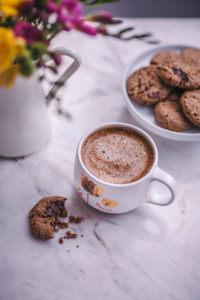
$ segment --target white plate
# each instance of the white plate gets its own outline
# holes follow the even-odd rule
[[[156,121],[154,113],[154,107],[148,107],[140,105],[130,99],[127,93],[126,86],[126,82],[128,77],[135,71],[144,66],[148,66],[152,57],[157,53],[161,51],[170,50],[174,51],[178,53],[185,48],[191,48],[191,46],[172,45],[168,46],[157,47],[152,50],[147,51],[136,58],[128,65],[125,71],[123,78],[123,91],[128,109],[135,120],[139,123],[145,128],[155,134],[163,137],[168,139],[180,141],[200,141],[200,128],[193,128],[189,130],[182,132],[176,132],[164,129],[165,128],[160,127]]]

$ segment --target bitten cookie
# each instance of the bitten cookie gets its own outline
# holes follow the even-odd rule
[[[199,65],[188,61],[184,59],[181,56],[175,59],[169,59],[165,61],[164,62],[162,66],[160,64],[158,67],[158,74],[164,83],[168,85],[173,87],[177,87],[183,89],[197,89],[200,85],[200,69]]]
[[[160,52],[153,56],[153,57],[150,62],[151,65],[160,65],[160,64],[162,65],[165,60],[170,59],[174,59],[178,57],[179,55],[176,53],[172,51],[164,51]]]
[[[128,78],[127,83],[127,91],[130,97],[134,100],[139,104],[144,105],[151,105],[161,101],[167,98],[171,92],[171,88],[170,88],[163,83],[160,79],[157,74],[157,68],[153,66],[148,66],[150,67],[144,67],[135,72]]]
[[[193,91],[188,91],[184,92],[180,100],[180,103],[183,111],[185,115],[194,125],[199,126],[200,126],[200,90],[195,90]]]
[[[191,124],[183,114],[181,110],[180,106],[178,102],[170,101],[166,101],[164,102],[158,103],[155,108],[155,115],[156,119],[160,126],[166,129],[173,131],[180,132],[191,128]]]
[[[67,215],[67,211],[65,207],[65,202],[67,199],[63,197],[55,196],[51,197],[47,197],[40,200],[32,209],[29,213],[29,219],[31,230],[34,236],[39,238],[42,239],[50,239],[54,237],[53,234],[53,230],[54,232],[57,224],[58,226],[63,223],[57,218],[60,217],[66,217]]]

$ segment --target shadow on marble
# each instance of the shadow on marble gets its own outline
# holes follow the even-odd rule
[[[130,124],[135,126],[140,127],[139,123],[135,120],[134,119],[131,115],[126,107],[127,106],[123,106],[121,109],[120,114],[117,119],[118,122],[121,122]]]
[[[75,190],[72,196],[72,202],[74,207],[78,207],[81,214],[85,221],[89,220],[94,231],[98,226],[105,228],[107,234],[113,235],[113,230],[119,231],[119,228],[126,232],[126,234],[130,234],[131,236],[140,237],[141,239],[158,241],[162,240],[165,236],[167,232],[167,225],[164,219],[163,219],[156,213],[152,210],[149,204],[144,204],[140,207],[130,212],[121,214],[108,214],[97,210],[87,205],[80,197],[78,193]]]

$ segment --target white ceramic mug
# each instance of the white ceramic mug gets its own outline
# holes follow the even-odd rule
[[[128,124],[117,122],[107,123],[98,126],[89,131],[83,136],[78,146],[76,156],[74,171],[74,175],[76,187],[83,200],[93,207],[103,212],[112,213],[122,213],[127,212],[136,208],[142,204],[147,202],[163,206],[168,205],[174,201],[178,194],[179,186],[173,177],[158,167],[158,150],[152,138],[144,131],[134,126]],[[150,143],[154,152],[154,161],[150,169],[147,174],[138,180],[127,184],[115,184],[106,182],[96,177],[88,171],[83,162],[81,156],[81,150],[83,143],[89,135],[98,130],[109,127],[115,127],[113,126],[130,128],[144,136]],[[171,193],[171,197],[164,202],[159,201],[158,193],[152,194],[152,190],[149,185],[154,181],[158,181],[167,186]]]

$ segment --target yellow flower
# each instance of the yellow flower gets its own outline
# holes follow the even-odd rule
[[[0,10],[3,14],[4,15],[17,15],[18,13],[18,9],[21,4],[28,1],[29,0],[0,0]]]
[[[0,28],[0,72],[2,72],[11,67],[12,63],[16,56],[20,55],[20,54],[23,50],[26,44],[25,43],[24,39],[20,38],[16,38],[12,30],[7,28]]]
[[[17,56],[19,56],[22,52],[26,46],[26,42],[23,38],[19,37],[16,38],[15,51]]]
[[[4,71],[0,74],[0,86],[6,87],[7,88],[11,88],[14,84],[17,74],[18,76],[19,70],[19,66],[17,65],[12,65],[11,67]]]

